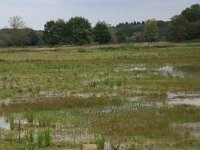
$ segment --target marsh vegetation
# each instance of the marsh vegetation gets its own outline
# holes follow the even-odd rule
[[[180,44],[160,43],[152,44],[129,44],[121,45],[70,47],[44,48],[0,48],[0,112],[1,116],[0,121],[0,149],[84,149],[85,144],[96,144],[99,149],[111,147],[118,147],[123,145],[127,149],[198,149],[200,145],[199,136],[200,138],[200,72],[200,45],[197,43],[184,43]]]

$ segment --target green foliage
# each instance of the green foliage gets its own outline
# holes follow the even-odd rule
[[[141,32],[135,32],[132,37],[133,42],[144,42],[144,34]]]
[[[51,133],[49,127],[45,132],[45,142],[46,146],[50,146],[51,144]]]
[[[27,111],[27,113],[25,115],[25,116],[29,123],[33,123],[34,119],[34,112],[31,110]]]
[[[40,32],[32,30],[33,29],[26,28],[22,28],[24,29],[15,29],[17,30],[11,29],[1,29],[0,32],[0,46],[32,46],[39,45],[43,43],[42,38],[42,34]]]
[[[200,38],[200,5],[198,4],[194,5],[192,5],[191,8],[186,8],[186,9],[182,11],[181,15],[177,15],[173,17],[167,31],[167,40],[170,41],[180,42],[180,41],[197,39]]]
[[[126,41],[126,37],[124,33],[120,31],[119,30],[116,34],[117,38],[117,42],[120,43],[124,43]]]
[[[59,43],[59,40],[58,39],[60,35],[56,33],[56,25],[55,21],[52,20],[48,22],[44,25],[44,39],[45,43],[52,45],[55,45]]]
[[[105,140],[106,142],[105,138],[102,137],[98,139],[96,143],[97,146],[97,150],[104,150],[105,144]]]
[[[153,42],[158,40],[159,38],[159,28],[157,27],[157,23],[155,19],[150,19],[152,20],[147,20],[145,23],[144,30],[145,38],[147,42]]]
[[[43,145],[44,140],[44,136],[42,131],[38,131],[37,143],[39,147],[42,147]]]
[[[200,39],[200,20],[190,23],[188,30],[188,36],[187,36],[189,40],[198,39]]]
[[[29,131],[29,142],[32,143],[34,142],[34,131],[35,130],[31,129]]]
[[[186,9],[182,11],[181,15],[185,17],[189,22],[193,22],[198,21],[200,20],[200,4],[194,4],[196,5],[192,5],[190,8],[186,8]]]
[[[54,21],[52,20],[47,22],[44,26],[44,39],[45,43],[51,45],[66,44],[67,42],[67,27],[66,29],[67,24],[64,20],[60,19],[56,20],[58,21]]]
[[[44,27],[44,37],[45,43],[50,45],[67,44],[81,45],[88,44],[92,42],[91,25],[88,20],[82,17],[73,17],[75,18],[71,18],[68,22],[64,22],[66,21],[60,19],[56,21],[53,21],[53,20],[46,23]]]
[[[176,15],[169,21],[157,21],[153,19],[149,20],[140,22],[135,21],[130,23],[126,22],[124,23],[120,23],[115,26],[108,25],[104,22],[97,22],[96,26],[92,29],[91,24],[88,20],[83,17],[74,17],[67,21],[61,19],[48,21],[44,26],[44,31],[36,31],[30,28],[26,28],[24,23],[21,17],[16,16],[9,18],[10,28],[6,29],[0,29],[0,46],[33,46],[46,44],[51,46],[58,45],[81,45],[90,44],[94,41],[102,44],[110,43],[139,42],[154,42],[160,40],[165,41],[165,40],[177,42],[188,40],[200,39],[200,4],[195,4],[190,7],[182,11],[180,15]]]
[[[106,23],[102,22],[98,22],[94,28],[93,30],[94,36],[94,41],[100,43],[100,44],[104,44],[109,43],[111,39],[111,35],[108,29],[108,25],[107,27]]]
[[[140,23],[141,22],[133,22],[129,23],[127,22],[125,23],[119,23],[116,27],[117,32],[123,33],[125,36],[126,37],[130,37],[132,36],[134,32],[143,32],[144,28],[144,22]]]
[[[67,34],[69,41],[70,44],[78,45],[82,45],[91,43],[92,41],[92,36],[91,27],[92,29],[90,22],[86,19],[82,17],[73,17],[75,18],[71,18],[68,22],[66,27],[67,29]]]
[[[167,32],[167,39],[170,41],[174,41],[176,42],[185,40],[187,37],[187,29],[189,25],[189,23],[186,19],[185,17],[181,16],[174,16],[172,19]]]
[[[159,20],[158,22],[157,20],[157,25],[159,29],[160,33],[159,32],[160,36],[160,40],[162,41],[165,41],[166,39],[166,33],[170,22],[168,21],[163,21]]]

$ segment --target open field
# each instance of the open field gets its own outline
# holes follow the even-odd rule
[[[154,44],[116,45],[83,47],[31,48],[1,48],[0,51],[0,123],[0,149],[83,149],[90,144],[102,145],[104,142],[107,148],[111,145],[125,145],[125,150],[140,149],[138,150],[149,149],[168,149],[172,150],[189,149],[194,150],[199,149],[200,145],[200,43],[194,43],[174,44],[164,43]]]

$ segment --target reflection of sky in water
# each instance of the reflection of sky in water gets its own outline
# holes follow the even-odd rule
[[[157,71],[164,75],[172,75],[174,77],[179,77],[184,78],[184,76],[185,76],[183,72],[181,71],[176,70],[172,65],[168,65],[161,67],[155,70]]]
[[[192,99],[186,98],[182,99],[178,99],[171,101],[167,102],[170,104],[177,105],[189,105],[196,106],[200,106],[200,98],[194,98]]]
[[[200,94],[194,94],[178,93],[169,93],[168,96],[169,97],[168,104],[177,105],[189,105],[196,106],[200,106]]]
[[[9,130],[10,129],[10,125],[6,120],[4,117],[0,117],[0,128]]]
[[[115,72],[136,72],[140,71],[138,72],[153,71],[156,75],[159,74],[163,75],[165,76],[170,75],[174,77],[178,77],[183,78],[185,77],[185,72],[184,72],[180,70],[178,70],[171,65],[166,64],[166,65],[163,66],[158,68],[153,69],[149,69],[143,65],[136,66],[128,68],[117,68],[116,67]]]

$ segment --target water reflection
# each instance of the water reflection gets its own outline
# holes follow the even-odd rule
[[[8,130],[10,130],[10,124],[4,117],[0,117],[0,128]]]

